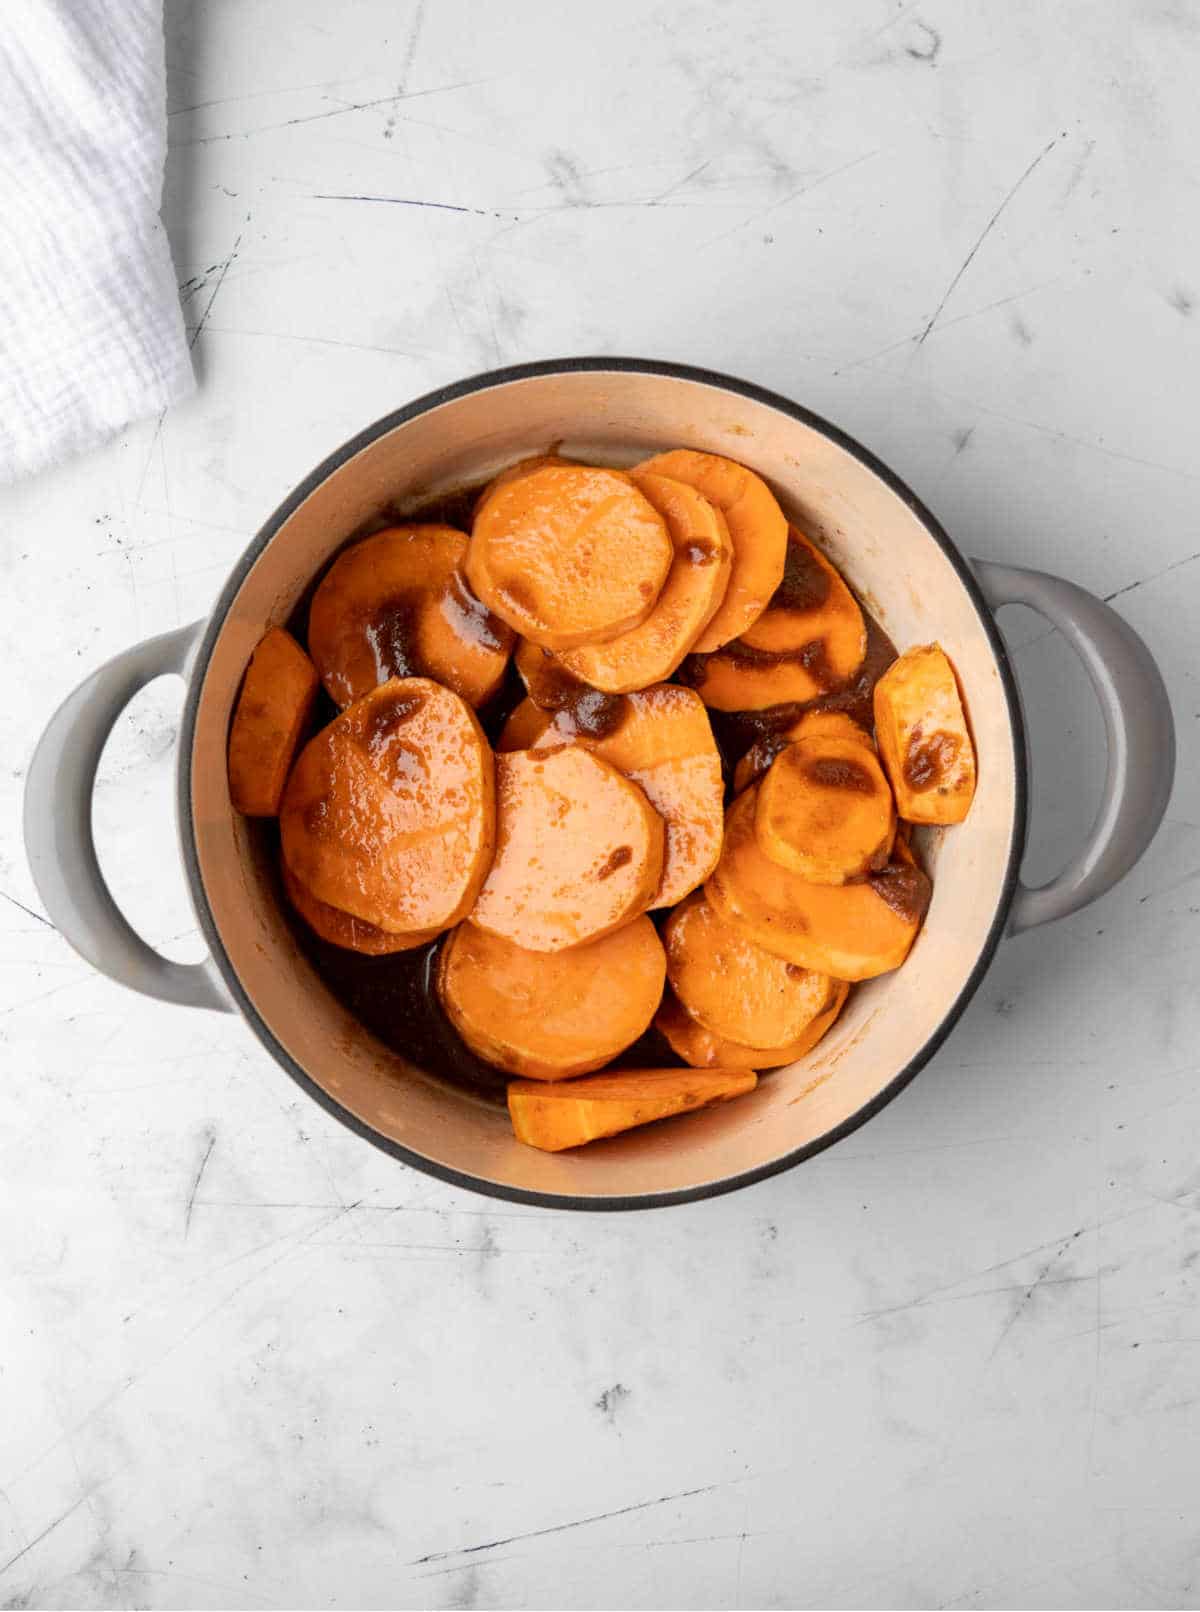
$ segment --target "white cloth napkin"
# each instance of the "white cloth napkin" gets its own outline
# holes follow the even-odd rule
[[[164,56],[161,0],[3,0],[0,4],[0,482],[12,480],[91,447],[135,420],[154,414],[192,389],[194,382],[168,243],[159,216],[166,141]]]

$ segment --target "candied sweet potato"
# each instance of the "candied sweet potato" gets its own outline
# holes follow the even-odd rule
[[[496,757],[497,829],[495,857],[472,914],[475,923],[532,951],[552,952],[588,941],[617,928],[645,910],[661,879],[665,826],[642,790],[610,765],[580,747],[564,746],[504,753]]]
[[[641,624],[607,642],[559,652],[558,658],[566,669],[587,684],[610,693],[628,693],[667,679],[674,673],[724,599],[734,554],[725,517],[691,485],[647,471],[633,473],[632,480],[665,521],[675,551],[672,565],[652,611]]]
[[[715,912],[699,891],[674,910],[663,931],[668,977],[676,996],[688,1013],[716,1035],[745,1047],[772,1048],[795,1042],[817,1016],[829,1008],[838,983],[826,975],[789,962],[765,950]]]
[[[236,810],[247,816],[277,816],[292,761],[311,713],[318,686],[317,674],[309,658],[288,632],[274,627],[260,641],[251,658],[232,718],[228,746],[229,795]]]
[[[290,903],[297,913],[320,938],[334,945],[370,956],[388,955],[420,946],[436,937],[438,930],[415,931],[407,934],[392,934],[319,900],[304,887],[292,872],[285,861],[281,865],[284,889]]]
[[[722,856],[705,886],[705,896],[718,913],[763,948],[793,963],[849,981],[867,979],[899,967],[906,957],[927,909],[931,886],[925,874],[907,859],[907,847],[897,840],[892,863],[859,881],[837,886],[812,884],[767,858],[757,843],[755,828],[757,785],[737,798],[728,810]]]
[[[732,568],[724,598],[692,648],[705,654],[744,634],[765,609],[783,578],[788,525],[775,497],[764,481],[744,466],[721,456],[680,448],[654,457],[637,466],[635,473],[650,472],[690,484],[722,512],[726,520],[733,546]]]
[[[608,468],[548,464],[499,485],[482,501],[474,519],[465,568],[472,588],[488,607],[525,637],[550,649],[568,649],[619,635],[638,625],[650,614],[665,581],[674,554],[664,521],[628,475]]]
[[[733,782],[734,794],[739,794],[764,775],[777,756],[790,742],[803,738],[828,737],[847,740],[864,745],[873,751],[874,747],[870,734],[846,713],[838,710],[815,709],[807,712],[780,733],[766,736],[755,741],[736,764]]]
[[[975,755],[953,667],[939,644],[930,644],[910,649],[893,663],[874,688],[874,708],[878,746],[894,791],[899,815],[912,823],[951,824],[964,820],[971,806],[976,782]]]
[[[796,1040],[783,1047],[753,1048],[720,1037],[689,1014],[672,992],[666,994],[653,1022],[677,1056],[695,1068],[717,1067],[767,1070],[794,1063],[813,1049],[840,1015],[850,988],[846,981],[836,981],[834,996],[829,1006],[815,1017]]]
[[[475,707],[489,699],[501,683],[514,640],[513,632],[473,594],[461,569],[469,543],[465,534],[444,524],[414,524],[387,528],[345,548],[320,582],[310,606],[308,637],[310,651],[328,693],[343,708],[391,677],[427,676],[450,687]]]
[[[483,1059],[510,1073],[545,1081],[558,1080],[600,1068],[645,1032],[660,1001],[665,975],[665,954],[652,922],[642,915],[620,929],[583,945],[552,953],[531,952],[468,921],[457,928],[442,949],[438,961],[437,992],[445,1012],[466,1043]]]
[[[892,849],[896,817],[890,788],[873,750],[857,740],[809,735],[790,744],[777,757],[757,787],[756,834],[760,848],[773,861],[813,883],[840,884],[886,865]]]
[[[458,922],[471,909],[489,868],[496,835],[492,751],[471,708],[454,692],[427,679],[392,679],[353,704],[309,742],[291,770],[280,813],[282,853],[291,873],[314,897],[392,934],[439,930]]]
[[[627,1069],[549,1086],[519,1080],[508,1084],[508,1108],[517,1140],[546,1151],[560,1151],[682,1113],[718,1104],[753,1090],[758,1079],[752,1069]]]
[[[529,749],[550,725],[552,718],[551,714],[539,708],[528,696],[516,706],[507,719],[494,748],[498,753]]]

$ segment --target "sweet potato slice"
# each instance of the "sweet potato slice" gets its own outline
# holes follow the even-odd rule
[[[527,697],[517,705],[507,719],[495,746],[497,753],[530,749],[549,726],[552,720],[551,714],[542,710]]]
[[[694,665],[695,685],[707,704],[721,710],[754,710],[781,703],[814,699],[845,683],[859,669],[866,652],[866,625],[860,608],[837,570],[802,533],[792,526],[788,533],[786,570],[766,611],[734,642]]]
[[[831,1002],[837,985],[829,976],[786,961],[765,950],[717,914],[699,891],[674,910],[664,929],[668,978],[679,1001],[695,1019],[719,1036],[744,1046],[770,1048],[793,1043]]]
[[[733,565],[724,598],[693,647],[697,653],[708,653],[745,633],[764,611],[783,578],[788,524],[773,494],[762,479],[742,465],[719,456],[681,448],[655,456],[636,467],[635,474],[649,472],[681,481],[695,488],[725,515],[733,547]]]
[[[685,1069],[624,1070],[549,1087],[525,1080],[509,1083],[508,1108],[517,1140],[545,1151],[561,1151],[675,1115],[720,1103],[753,1090],[758,1080],[753,1069]]]
[[[678,1056],[694,1068],[716,1067],[767,1070],[793,1063],[813,1049],[839,1016],[849,991],[848,982],[836,981],[834,997],[829,1007],[815,1017],[797,1039],[786,1046],[766,1049],[744,1046],[716,1035],[689,1014],[672,992],[666,994],[654,1021],[655,1026]]]
[[[555,653],[522,638],[518,643],[514,659],[531,701],[542,710],[552,713],[565,712],[569,716],[573,730],[594,737],[602,737],[620,718],[622,697],[604,692],[585,683],[566,668]]]
[[[627,474],[608,469],[567,465],[545,465],[497,486],[483,501],[475,517],[465,568],[473,591],[499,616],[525,637],[550,649],[566,649],[616,636],[638,625],[649,615],[665,581],[674,554],[664,521]]]
[[[874,708],[878,744],[902,817],[914,823],[951,824],[964,820],[970,808],[975,788],[976,761],[953,667],[937,643],[910,649],[891,665],[874,689]]]
[[[274,627],[264,636],[253,652],[235,708],[228,743],[228,770],[230,797],[235,809],[246,816],[277,816],[291,763],[310,716],[318,687],[317,674],[309,658],[288,632]]]
[[[608,764],[579,747],[565,746],[557,749],[516,751],[496,757],[497,831],[495,857],[471,916],[477,925],[532,951],[555,952],[609,933],[645,910],[661,879],[665,825],[641,789]]]
[[[506,467],[495,475],[486,485],[476,500],[473,513],[477,515],[488,497],[500,488],[536,470],[549,466],[568,466],[578,463],[552,453],[529,456]]]
[[[601,738],[579,731],[577,713],[563,711],[531,744],[536,751],[566,742],[578,743],[638,784],[666,824],[665,856],[660,884],[649,902],[651,909],[673,905],[706,880],[719,856],[723,831],[723,782],[720,758],[705,708],[693,691],[664,683],[617,699],[614,718]]]
[[[659,1003],[665,976],[665,954],[652,922],[642,915],[619,930],[580,946],[553,953],[531,952],[468,921],[457,928],[440,953],[436,988],[444,1010],[461,1037],[481,1058],[508,1072],[548,1082],[599,1069],[645,1032]]]
[[[886,865],[892,849],[896,819],[891,790],[873,751],[857,740],[809,736],[787,746],[775,760],[757,788],[756,834],[760,848],[770,859],[813,883],[837,885]]]
[[[674,550],[672,565],[652,611],[640,625],[607,642],[559,652],[559,660],[566,669],[587,684],[610,693],[631,692],[670,678],[725,598],[734,553],[725,518],[706,498],[689,485],[651,472],[634,472],[632,479],[666,523]]]
[[[790,742],[804,738],[831,738],[848,740],[874,749],[871,737],[852,717],[842,711],[817,709],[804,713],[798,720],[782,731],[756,740],[736,764],[733,783],[734,793],[739,794],[764,775],[775,759]]]
[[[442,929],[459,921],[472,907],[489,867],[496,833],[492,754],[473,711],[456,693],[427,679],[391,679],[351,706],[306,745],[290,775],[280,814],[282,853],[291,873],[315,898],[392,934]]]
[[[795,964],[850,981],[867,979],[901,966],[923,920],[931,889],[927,876],[904,858],[907,849],[898,842],[892,863],[864,880],[837,886],[811,884],[765,857],[755,836],[756,785],[737,798],[728,811],[722,857],[705,886],[705,897],[720,915],[763,948]]]
[[[310,893],[283,862],[281,866],[285,893],[296,912],[320,938],[334,945],[366,955],[376,956],[387,955],[421,946],[436,937],[438,930],[417,931],[407,934],[391,934],[319,900]]]
[[[328,694],[343,708],[391,677],[427,676],[447,685],[473,705],[481,705],[495,692],[502,680],[514,639],[511,629],[487,609],[471,590],[461,570],[469,542],[465,534],[445,525],[419,524],[391,527],[351,545],[337,558],[317,588],[310,607],[308,645]]]

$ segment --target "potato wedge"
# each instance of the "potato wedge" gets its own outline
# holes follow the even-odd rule
[[[725,1069],[700,1070],[671,1068],[652,1070],[624,1070],[551,1086],[523,1081],[509,1083],[507,1104],[517,1140],[545,1151],[560,1151],[682,1113],[712,1106],[753,1090],[758,1080],[753,1070]]]
[[[675,551],[672,565],[652,611],[640,625],[607,642],[559,652],[557,657],[568,672],[595,688],[611,693],[623,693],[642,689],[670,678],[722,603],[732,567],[733,548],[724,515],[691,486],[648,471],[632,473],[634,482],[665,521]]]
[[[910,822],[928,824],[960,823],[969,811],[975,789],[976,761],[953,667],[939,644],[912,647],[896,660],[876,685],[874,696],[876,730],[880,753],[891,781],[900,815]]]
[[[739,794],[764,775],[775,759],[790,742],[804,738],[828,737],[847,740],[864,745],[874,751],[871,735],[851,717],[842,711],[816,709],[804,713],[798,720],[779,732],[756,740],[736,764],[733,781],[734,794]]]
[[[392,679],[352,705],[310,741],[292,769],[279,817],[283,857],[293,875],[315,898],[392,934],[448,928],[470,912],[489,868],[496,837],[492,754],[474,713],[458,695],[429,679]]]
[[[328,693],[343,708],[391,677],[427,676],[448,686],[475,707],[487,701],[500,685],[515,638],[509,626],[491,613],[472,592],[461,570],[469,542],[465,534],[442,524],[414,524],[388,528],[351,545],[340,554],[319,584],[310,607],[308,637],[310,651]]]
[[[313,707],[319,683],[312,662],[289,632],[274,627],[260,640],[251,658],[233,715],[228,742],[228,774],[231,803],[243,816],[277,816],[289,771]]]
[[[767,484],[746,467],[717,455],[680,448],[654,457],[636,466],[635,473],[652,473],[686,483],[698,491],[725,516],[733,546],[732,568],[724,599],[693,646],[696,653],[708,653],[744,634],[763,612],[783,579],[788,523]]]
[[[758,785],[755,831],[759,846],[770,859],[812,883],[837,885],[887,865],[895,833],[896,818],[891,789],[873,750],[857,740],[812,736],[795,741],[781,752]]]
[[[849,681],[862,663],[867,649],[866,624],[857,602],[835,568],[796,527],[788,531],[787,562],[784,578],[767,608],[739,638],[705,659],[688,663],[689,678],[707,704],[720,710],[756,710],[779,704],[812,700]]]
[[[545,1081],[559,1080],[600,1068],[630,1045],[647,1029],[659,1003],[665,977],[665,954],[652,922],[642,915],[619,930],[585,944],[553,953],[531,952],[468,921],[458,927],[440,951],[436,991],[445,1013],[468,1046],[486,1061],[510,1073]]]
[[[648,904],[651,909],[673,905],[706,880],[719,856],[723,831],[723,780],[720,757],[704,705],[692,691],[664,683],[617,699],[616,718],[606,735],[596,738],[579,731],[576,713],[561,713],[531,744],[535,751],[568,742],[581,745],[639,785],[666,824],[666,838],[661,881]]]
[[[475,516],[466,563],[467,578],[477,596],[524,637],[557,651],[617,636],[640,624],[650,613],[666,578],[674,554],[664,521],[626,474],[608,469],[567,465],[546,465],[504,483],[488,494]]]
[[[798,1038],[787,1046],[774,1048],[752,1048],[721,1038],[690,1015],[671,991],[666,994],[654,1021],[655,1027],[663,1036],[676,1054],[694,1068],[718,1067],[767,1070],[794,1063],[813,1049],[835,1022],[843,1007],[850,987],[846,981],[837,981],[834,997],[829,1007],[815,1017]]]
[[[908,860],[907,848],[898,838],[892,863],[861,881],[837,886],[811,884],[767,858],[758,845],[755,832],[757,785],[737,798],[727,812],[724,844],[720,861],[704,887],[706,898],[719,914],[763,948],[795,964],[850,981],[870,978],[899,967],[906,957],[927,910],[931,887],[927,876]]]
[[[817,1016],[829,1009],[838,983],[825,974],[788,962],[765,950],[717,914],[699,891],[674,910],[663,931],[669,983],[686,1011],[717,1036],[747,1047],[768,1048],[781,1047],[797,1040]]]
[[[608,764],[578,746],[501,753],[496,759],[497,829],[495,856],[471,916],[479,927],[501,935],[532,951],[553,952],[591,940],[616,929],[644,910],[661,881],[665,825],[641,789]]]
[[[282,882],[290,904],[320,939],[345,949],[372,956],[388,955],[418,947],[437,937],[438,930],[417,931],[406,934],[391,934],[317,899],[301,884],[285,862],[281,862]]]

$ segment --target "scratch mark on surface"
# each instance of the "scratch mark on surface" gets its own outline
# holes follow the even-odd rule
[[[1108,603],[1200,559],[1200,550],[1175,562],[1159,571],[1137,580],[1103,597],[1103,602]]]
[[[1051,1272],[1067,1251],[1083,1234],[1083,1227],[1071,1235],[1045,1264],[1027,1289],[1002,1329],[988,1357],[989,1362],[994,1359],[1024,1312],[1036,1291],[1046,1282]]]
[[[391,94],[360,103],[352,103],[323,112],[311,114],[249,129],[176,142],[176,146],[201,145],[239,138],[246,139],[261,133],[347,115],[360,111],[473,87],[486,83],[488,79],[479,79],[418,91]]]
[[[6,1572],[32,1550],[82,1506],[89,1501],[100,1485],[96,1485],[91,1489],[87,1490],[70,1506],[49,1524],[33,1539],[0,1566],[0,1576]]]
[[[712,1484],[666,1495],[653,1500],[636,1503],[604,1513],[591,1515],[574,1521],[522,1533],[452,1550],[429,1553],[407,1564],[417,1566],[450,1559],[451,1557],[477,1554],[520,1541],[556,1534],[659,1506],[674,1501],[714,1492],[720,1485]]]
[[[207,322],[230,267],[237,257],[243,236],[240,231],[231,250],[221,267],[220,272],[216,279],[212,293],[196,326],[189,343],[189,349],[194,348],[200,337]]]
[[[690,172],[667,187],[648,201],[647,206],[659,206],[669,197],[685,187],[702,174],[711,166],[712,159],[708,158]]]
[[[918,348],[922,345],[934,328],[947,303],[989,235],[1007,208],[1024,185],[1058,142],[1062,135],[1055,135],[1030,163],[997,207],[956,272],[916,343]]]
[[[198,1191],[205,1171],[215,1147],[216,1135],[215,1129],[210,1127],[208,1133],[208,1140],[193,1181],[186,1206],[184,1234],[186,1238],[190,1230],[190,1224]]]
[[[1023,299],[1060,282],[1071,275],[1071,270],[1027,289],[996,300],[979,308],[944,321],[939,325],[937,334],[941,335],[960,323],[980,317],[998,308]],[[917,331],[861,357],[847,361],[833,372],[839,376],[844,371],[870,362],[905,347],[918,340],[922,332]]]
[[[494,218],[510,221],[518,216],[514,214],[456,204],[451,204],[416,198],[407,198],[365,194],[314,193],[311,199],[374,203],[447,211],[455,213]]]
[[[796,188],[772,204],[748,216],[733,228],[703,243],[707,248],[744,230],[755,223],[806,195],[828,182],[879,155],[879,150],[874,150],[860,155]]]
[[[904,46],[905,54],[912,59],[935,65],[943,42],[940,33],[931,25],[917,17],[914,21],[916,27],[922,30],[927,37],[925,49],[914,46]]]
[[[57,932],[56,927],[46,918],[7,893],[0,890],[0,896],[21,911],[41,924]]]

